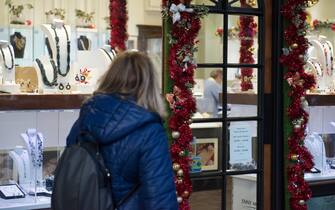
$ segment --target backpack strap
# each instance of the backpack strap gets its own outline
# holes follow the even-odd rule
[[[137,191],[140,186],[140,183],[137,183],[119,202],[118,201],[117,208],[121,206],[127,201],[130,199],[133,194]]]

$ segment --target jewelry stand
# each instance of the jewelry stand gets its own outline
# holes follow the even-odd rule
[[[51,86],[45,84],[44,85],[42,71],[36,60],[34,63],[34,66],[37,71],[38,79],[38,89],[40,93],[49,94],[54,94],[59,92],[57,85]],[[53,67],[51,61],[51,59],[47,56],[43,56],[40,58],[39,59],[42,64],[43,65],[46,78],[51,82],[52,81],[54,76]]]
[[[68,73],[66,72],[69,64],[71,68],[71,61],[68,61],[69,57],[68,46],[68,41],[70,41],[71,37],[71,27],[67,25],[64,25],[64,22],[60,20],[55,20],[54,19],[53,24],[44,24],[40,27],[45,34],[47,36],[53,57],[54,62],[55,61],[56,65],[58,65],[57,60],[61,61],[60,62],[60,73],[64,75],[58,75],[58,79],[57,81],[59,85],[58,88],[60,92],[66,92],[70,91],[66,89],[66,86],[69,84],[71,88],[71,79],[74,78],[74,72],[70,69]],[[56,39],[56,33],[59,40],[58,45],[59,47],[59,51],[57,48]],[[59,55],[59,60],[57,56],[57,55]],[[60,88],[60,84],[63,88]]]
[[[6,92],[8,92],[14,94],[20,93],[20,85],[16,84],[15,81],[15,56],[13,47],[10,45],[8,41],[5,41],[1,40],[0,43],[1,52],[0,61],[0,65],[2,74],[0,84],[0,90]]]
[[[29,158],[28,151],[22,147],[18,146],[14,149],[14,150],[9,152],[9,156],[13,159],[14,167],[15,170],[16,168],[16,173],[13,173],[17,175],[18,175],[18,179],[18,183],[23,186],[28,185],[31,181],[30,162]],[[15,176],[13,177],[17,177],[17,176]]]
[[[322,138],[317,133],[313,133],[306,137],[305,141],[305,145],[308,150],[309,150],[313,157],[314,165],[315,163],[315,168],[321,170],[321,173],[325,173],[327,170],[326,158],[325,145]]]
[[[29,160],[29,165],[31,173],[30,174],[31,179],[29,184],[25,186],[22,186],[23,188],[28,194],[37,196],[37,195],[49,193],[45,188],[42,183],[43,183],[43,151],[44,139],[42,134],[38,133],[36,129],[28,129],[26,132],[21,134],[21,136],[26,146],[28,152]]]

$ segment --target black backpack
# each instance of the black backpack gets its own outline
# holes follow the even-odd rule
[[[114,210],[120,206],[129,199],[131,195],[135,192],[139,185],[136,185],[117,205],[113,200],[111,185],[111,181],[112,177],[110,172],[105,166],[103,159],[99,151],[99,145],[89,133],[82,133],[79,136],[76,144],[66,147],[58,163],[55,173],[55,177],[51,202],[51,206],[53,210]],[[90,137],[84,141],[83,142],[84,137]]]

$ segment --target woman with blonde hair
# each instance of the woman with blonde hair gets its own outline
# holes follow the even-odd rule
[[[68,145],[74,144],[80,132],[88,132],[98,140],[106,166],[112,172],[112,193],[116,203],[124,198],[136,186],[140,186],[118,210],[177,210],[178,208],[171,161],[168,148],[168,143],[161,119],[164,115],[163,104],[154,67],[148,56],[138,52],[124,52],[115,59],[106,74],[102,77],[98,88],[92,97],[83,104],[78,119],[73,126],[67,140]]]

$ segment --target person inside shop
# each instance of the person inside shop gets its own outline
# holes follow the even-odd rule
[[[223,74],[221,69],[216,69],[218,70],[214,70],[210,73],[210,77],[204,82],[204,97],[207,101],[212,113],[213,117],[217,117],[221,108],[220,100],[219,96],[222,91],[222,86]]]
[[[178,205],[172,167],[172,163],[169,152],[167,136],[162,123],[162,118],[165,114],[163,103],[154,66],[148,56],[142,53],[133,51],[121,53],[113,62],[109,69],[101,79],[98,88],[90,99],[83,104],[78,119],[73,126],[67,139],[67,145],[73,145],[81,131],[88,132],[95,137],[102,146],[102,154],[106,165],[112,174],[112,187],[113,198],[117,203],[121,200],[138,184],[138,188],[120,208],[127,210],[151,210],[155,209],[166,210],[178,210]]]

